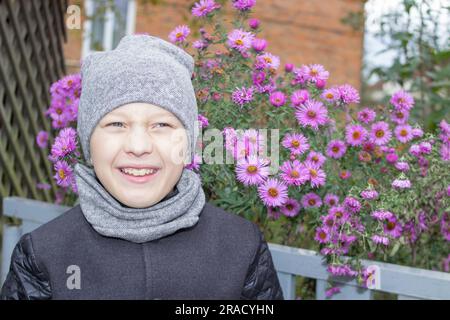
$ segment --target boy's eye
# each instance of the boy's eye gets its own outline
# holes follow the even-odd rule
[[[170,124],[166,123],[157,123],[156,126],[159,127],[170,127]]]
[[[110,123],[106,126],[117,126],[115,124],[123,125],[123,123],[121,122],[114,122]]]

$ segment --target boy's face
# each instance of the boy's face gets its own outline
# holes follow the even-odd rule
[[[91,157],[96,175],[108,192],[119,201],[127,206],[135,208],[143,208],[151,206],[163,199],[173,188],[181,176],[187,151],[187,136],[183,125],[175,115],[160,107],[146,103],[130,103],[117,108],[106,115],[99,121],[92,134],[90,142]]]

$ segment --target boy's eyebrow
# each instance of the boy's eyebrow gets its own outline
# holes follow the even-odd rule
[[[129,116],[127,112],[116,111],[118,112],[112,112],[108,115],[113,116],[117,116],[126,118],[130,117]],[[175,116],[169,113],[157,112],[154,114],[149,115],[152,117],[159,117],[157,116],[166,117],[175,117]]]

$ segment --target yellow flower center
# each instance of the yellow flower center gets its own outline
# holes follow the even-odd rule
[[[247,168],[247,172],[251,174],[255,173],[257,171],[257,167],[254,165],[249,165]]]
[[[384,134],[385,134],[383,130],[377,130],[376,133],[376,137],[380,138],[384,136]]]
[[[274,188],[269,188],[268,192],[271,197],[275,197],[278,196],[278,190]]]
[[[298,140],[292,140],[291,145],[294,147],[299,147],[300,143]]]
[[[60,178],[63,179],[65,178],[65,173],[63,169],[59,169],[58,173]]]

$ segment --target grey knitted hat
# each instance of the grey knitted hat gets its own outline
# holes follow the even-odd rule
[[[196,124],[198,113],[196,99],[191,79],[194,67],[194,61],[191,55],[180,48],[166,41],[156,37],[144,34],[124,36],[115,50],[93,53],[85,58],[81,67],[82,89],[79,103],[77,129],[86,162],[90,159],[90,140],[92,132],[102,117],[116,108],[128,103],[139,102],[149,103],[164,108],[177,116],[187,131],[189,149],[188,154],[192,157],[198,133],[198,129]]]

